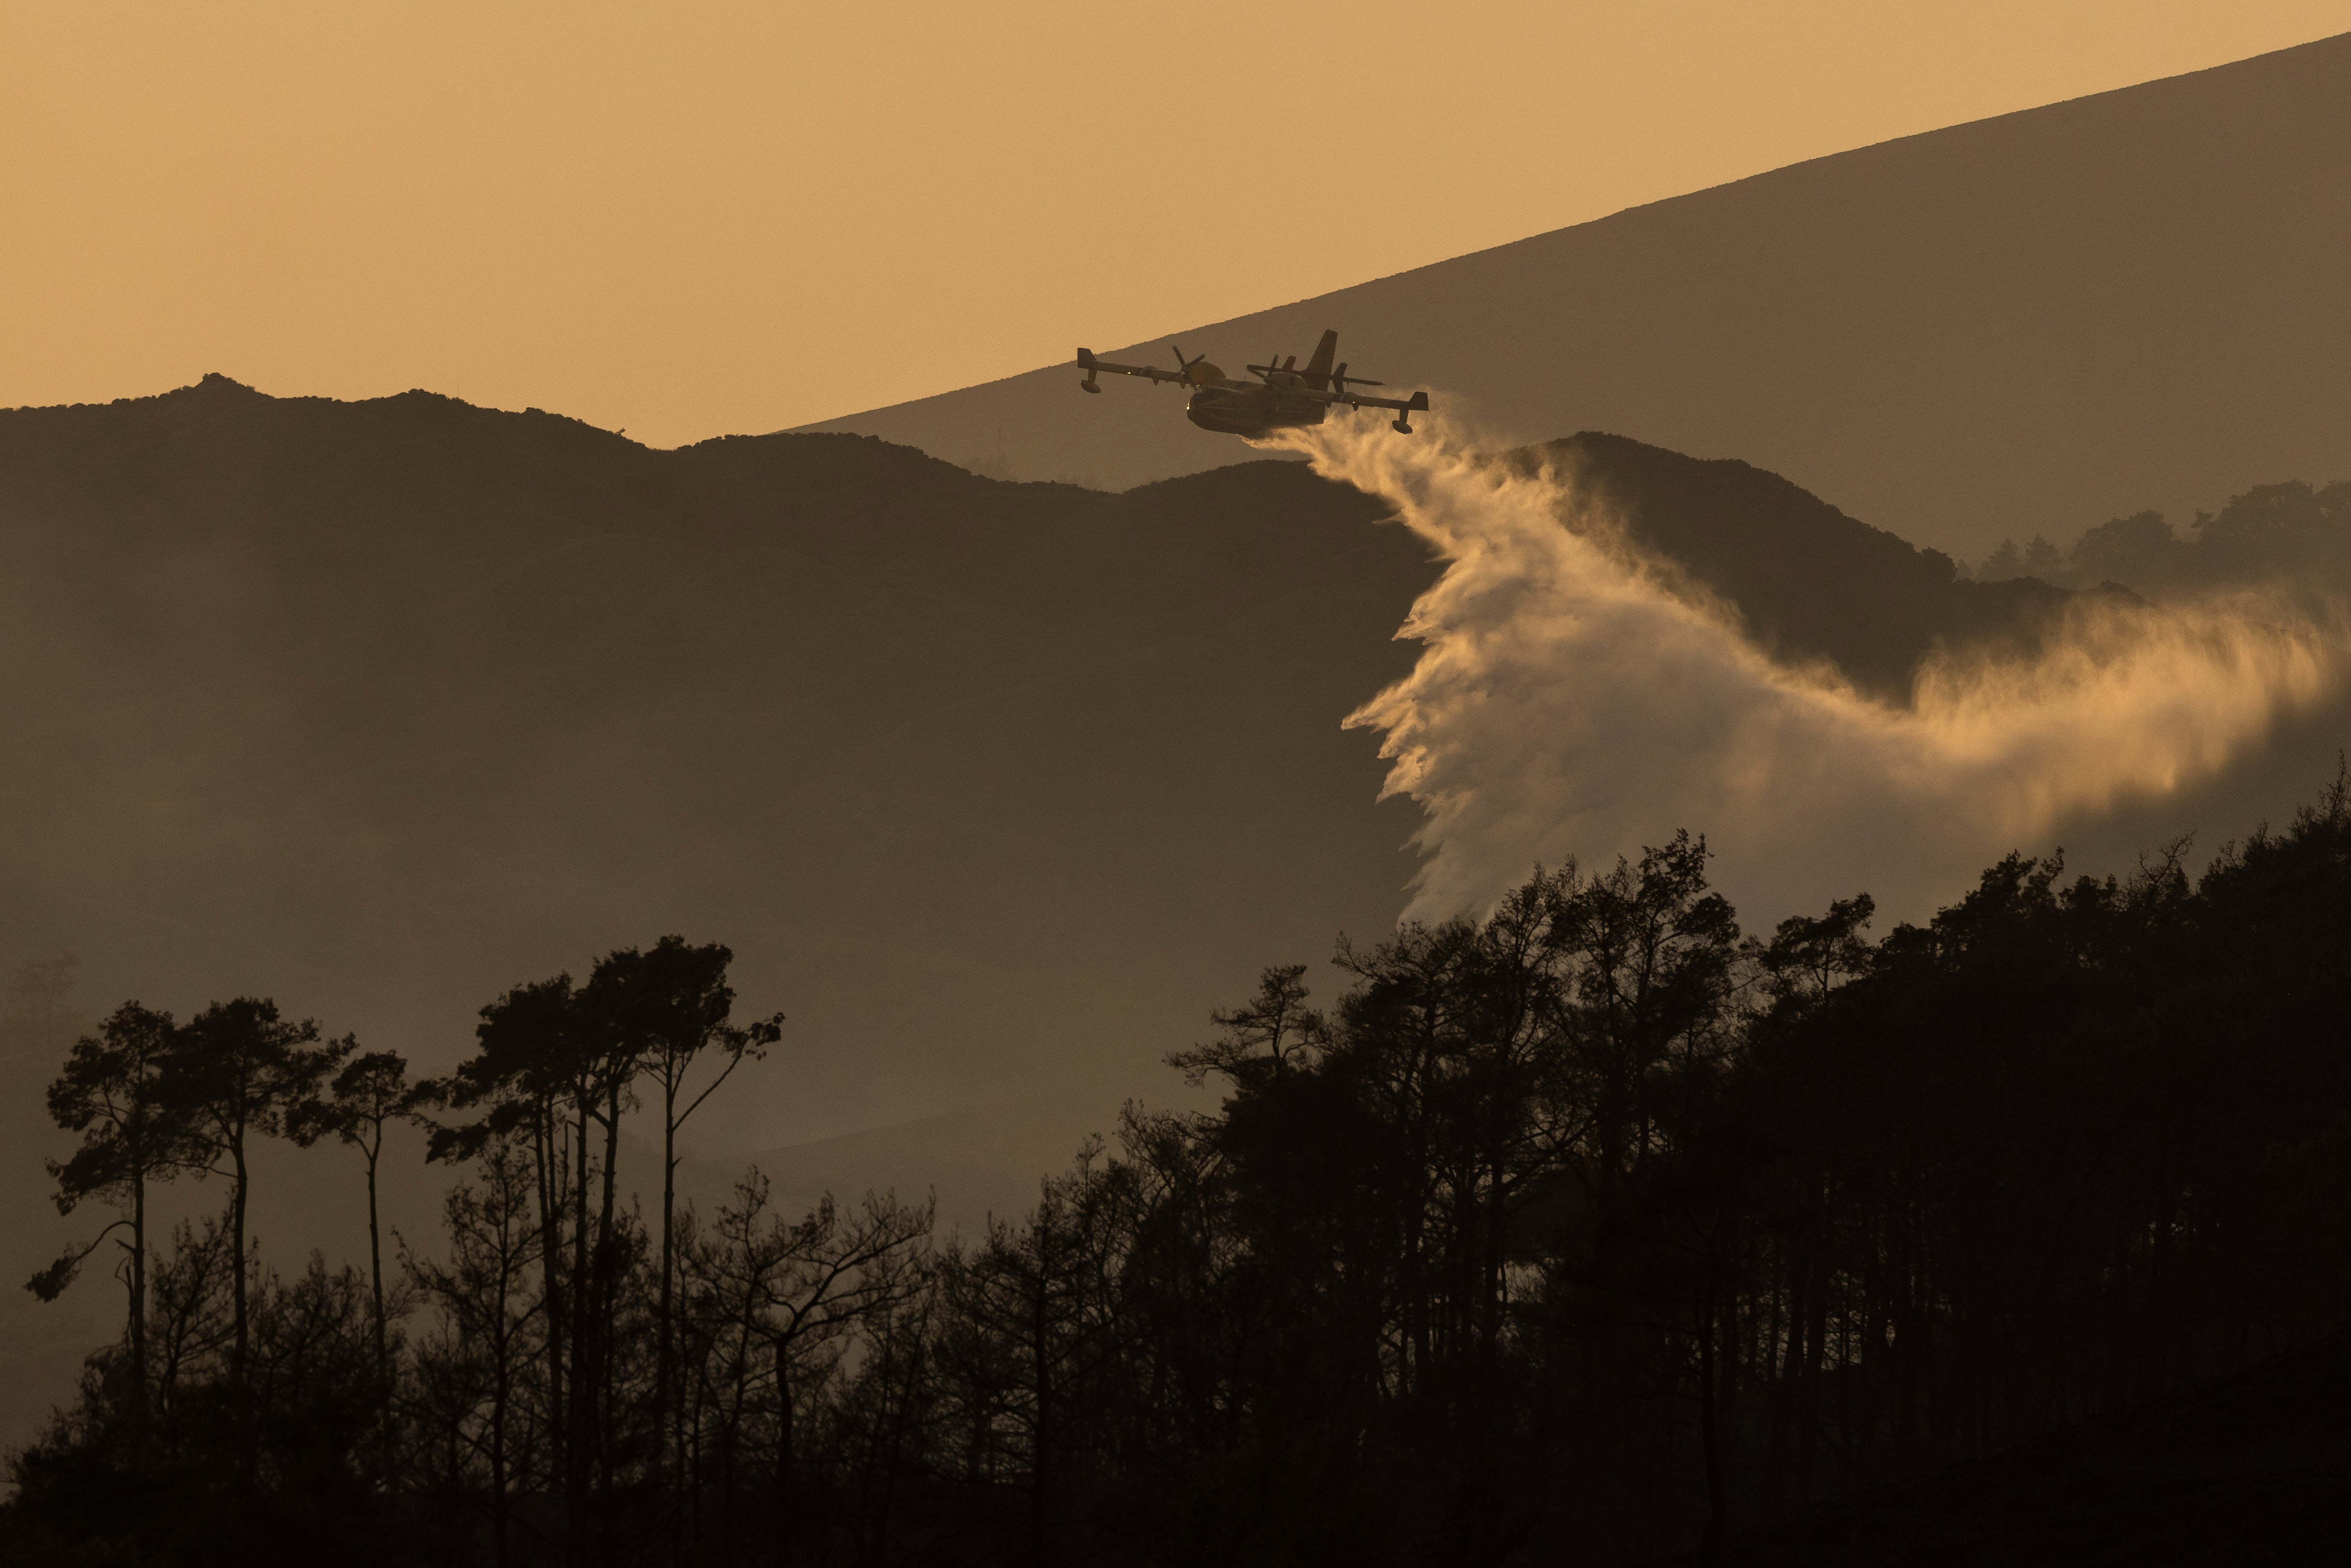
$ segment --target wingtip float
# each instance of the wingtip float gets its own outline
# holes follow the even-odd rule
[[[1326,329],[1307,365],[1299,367],[1294,354],[1276,363],[1244,367],[1257,381],[1229,378],[1203,356],[1186,360],[1176,346],[1176,370],[1126,365],[1101,360],[1085,348],[1078,348],[1076,364],[1085,371],[1081,391],[1099,393],[1098,374],[1105,372],[1142,377],[1155,382],[1176,383],[1194,389],[1186,407],[1186,418],[1203,429],[1249,437],[1280,429],[1320,424],[1332,407],[1374,407],[1398,411],[1392,428],[1409,434],[1409,413],[1429,409],[1426,392],[1416,392],[1408,398],[1388,398],[1353,391],[1356,387],[1378,387],[1384,382],[1347,375],[1347,364],[1335,363],[1338,332]]]

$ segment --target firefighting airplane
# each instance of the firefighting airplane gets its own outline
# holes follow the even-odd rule
[[[1099,360],[1082,346],[1077,351],[1077,365],[1086,372],[1081,387],[1089,393],[1100,392],[1097,373],[1113,372],[1196,388],[1186,406],[1186,418],[1206,430],[1255,437],[1274,429],[1320,424],[1332,406],[1384,408],[1399,411],[1392,428],[1409,434],[1408,413],[1429,409],[1426,392],[1416,392],[1407,400],[1367,395],[1348,390],[1352,386],[1378,386],[1384,383],[1347,375],[1344,363],[1334,366],[1337,331],[1326,329],[1307,366],[1299,369],[1294,354],[1277,364],[1246,366],[1259,382],[1230,379],[1203,356],[1187,361],[1176,347],[1176,371],[1119,364]]]

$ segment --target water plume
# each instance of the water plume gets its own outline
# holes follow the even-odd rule
[[[2163,606],[2085,595],[2031,653],[1936,652],[1922,664],[1907,707],[1862,695],[1828,665],[1796,667],[1771,658],[1741,631],[1738,612],[1640,549],[1569,470],[1500,463],[1477,453],[1457,431],[1432,418],[1415,438],[1393,437],[1383,423],[1338,421],[1281,438],[1325,476],[1393,501],[1399,517],[1448,563],[1397,633],[1425,645],[1411,674],[1367,701],[1345,722],[1383,733],[1388,793],[1410,796],[1426,813],[1408,918],[1483,909],[1540,862],[1605,862],[1685,828],[1709,835],[1722,884],[1751,919],[1809,908],[1866,885],[1891,914],[1914,918],[1955,895],[1973,871],[2012,848],[2043,849],[2052,830],[2132,798],[2163,797],[2211,776],[2260,741],[2280,717],[2325,697],[2339,682],[2347,648],[2340,616],[2250,593]]]

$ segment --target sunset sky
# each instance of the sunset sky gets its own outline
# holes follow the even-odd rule
[[[493,406],[552,408],[660,445],[792,425],[983,381],[1066,357],[1076,341],[1117,343],[1304,297],[1845,148],[2220,63],[2351,29],[2351,0],[1925,4],[1453,5],[1361,0],[1348,5],[0,5],[0,173],[1,407],[152,394],[216,370],[273,393],[370,397],[420,385]]]

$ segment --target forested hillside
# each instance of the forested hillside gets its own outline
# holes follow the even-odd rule
[[[622,1201],[611,1178],[622,1106],[635,1095],[676,1126],[777,1029],[734,1012],[726,950],[668,941],[506,992],[482,1009],[476,1053],[436,1082],[240,998],[179,1021],[129,1005],[73,1051],[51,1100],[85,1137],[59,1187],[141,1215],[143,1186],[204,1164],[235,1170],[226,1221],[106,1239],[96,1212],[80,1228],[132,1285],[125,1335],[91,1357],[80,1400],[16,1460],[0,1542],[16,1562],[580,1563],[672,1555],[693,1563],[1626,1563],[1922,1473],[2167,1396],[2351,1327],[2351,1069],[2338,1046],[2351,992],[2351,787],[2340,779],[2282,832],[2251,834],[2195,877],[2171,854],[2118,882],[2013,855],[1930,922],[1875,936],[1865,894],[1751,935],[1707,882],[1707,846],[1685,835],[1628,863],[1541,873],[1489,915],[1339,946],[1343,992],[1314,998],[1300,964],[1278,964],[1171,1068],[1221,1090],[1214,1113],[1128,1113],[1114,1146],[1087,1146],[1026,1214],[943,1244],[903,1195],[785,1207],[756,1171],[716,1211]],[[239,1255],[247,1142],[276,1132],[370,1147],[385,1119],[423,1116],[455,1183],[440,1227],[357,1267]],[[2239,1460],[2303,1495],[2346,1461],[2273,1377],[2241,1416],[2273,1439]],[[2241,1561],[2264,1525],[2172,1539],[2171,1561]],[[2314,1541],[2306,1509],[2273,1521]]]
[[[2031,575],[2056,585],[2092,586],[2103,581],[2119,582],[2148,595],[2191,594],[2218,587],[2289,583],[2339,589],[2351,576],[2351,480],[2337,479],[2320,487],[2296,480],[2262,485],[2233,498],[2217,513],[2197,513],[2183,531],[2159,512],[2147,511],[2109,520],[2082,532],[2064,550],[2036,534],[2022,549],[2005,538],[1977,571],[1989,583]]]

